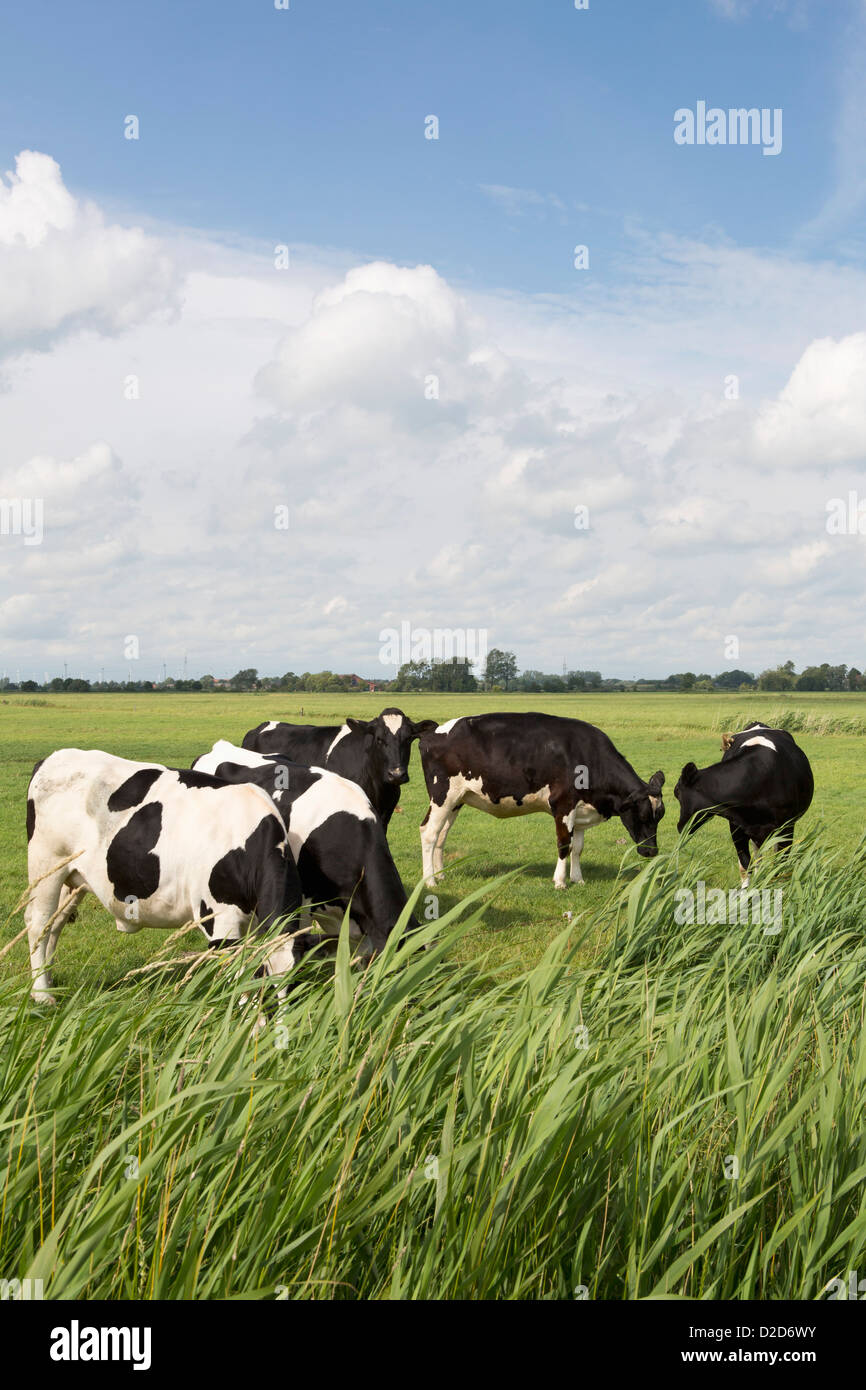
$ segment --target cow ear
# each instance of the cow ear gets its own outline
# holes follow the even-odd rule
[[[419,721],[412,722],[412,737],[417,738],[427,733],[434,731],[438,726],[435,720],[428,719]]]
[[[365,734],[371,731],[370,721],[367,721],[351,717],[347,717],[345,722],[349,729],[357,733]]]
[[[650,794],[654,796],[660,796],[665,782],[665,775],[663,771],[659,770],[653,774],[649,780],[648,786]]]
[[[689,786],[693,784],[696,780],[698,775],[698,770],[695,762],[689,762],[683,768],[681,774],[681,780],[684,785]]]

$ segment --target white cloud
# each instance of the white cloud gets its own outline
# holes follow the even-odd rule
[[[480,184],[480,189],[483,194],[500,207],[510,216],[523,216],[529,211],[542,212],[551,208],[562,214],[566,211],[565,205],[559,197],[552,193],[540,193],[534,190],[495,184]]]
[[[866,459],[866,331],[848,336],[839,341],[824,337],[811,343],[799,360],[787,383],[776,400],[762,407],[756,424],[757,445],[763,458],[792,465],[812,465],[818,467]]]
[[[101,211],[94,204],[76,200],[65,187],[58,164],[46,154],[26,150],[17,155],[15,171],[0,179],[0,354],[7,355],[30,349],[43,349],[65,334],[84,329],[112,335],[159,313],[176,309],[178,287],[175,269],[157,241],[139,229],[107,224]]]
[[[123,675],[122,637],[139,634],[145,679],[183,664],[200,671],[341,669],[379,675],[379,630],[388,625],[485,628],[489,644],[514,648],[522,665],[557,670],[563,661],[623,674],[722,669],[724,637],[738,633],[741,667],[791,658],[862,660],[864,561],[859,540],[826,536],[826,498],[848,494],[862,421],[864,276],[837,267],[809,265],[730,247],[635,238],[638,278],[607,292],[587,290],[580,313],[569,300],[463,293],[429,266],[345,265],[294,255],[292,273],[277,273],[270,247],[227,248],[179,232],[158,238],[187,277],[181,317],[128,324],[114,339],[61,337],[50,352],[17,358],[0,404],[8,492],[45,492],[46,536],[40,547],[0,538],[0,561],[7,598],[0,615],[6,662],[56,671],[64,660]],[[14,214],[30,229],[64,216],[61,209]],[[140,377],[140,400],[125,400],[121,384],[129,371]],[[43,241],[19,250],[36,258],[62,228],[51,225]],[[724,377],[741,376],[740,399],[723,398]],[[576,505],[589,506],[589,530],[574,527]],[[276,505],[289,507],[289,530],[274,527]]]

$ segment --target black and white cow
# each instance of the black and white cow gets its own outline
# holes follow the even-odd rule
[[[769,837],[777,835],[779,849],[788,848],[793,840],[794,823],[806,812],[813,798],[814,782],[810,762],[788,731],[773,729],[756,721],[743,731],[722,736],[723,757],[719,762],[700,770],[693,761],[684,766],[674,792],[680,806],[679,830],[692,832],[716,814],[728,821],[739,864],[743,887],[749,886],[750,842],[757,851]]]
[[[201,773],[126,760],[97,750],[60,749],[36,765],[28,789],[27,812],[29,897],[25,912],[33,973],[33,999],[52,1004],[50,970],[60,934],[85,890],[93,893],[114,917],[119,931],[133,933],[144,927],[177,928],[196,920],[212,943],[239,940],[255,917],[261,927],[300,911],[303,896],[296,867],[287,845],[285,826],[272,801],[256,786],[233,786]],[[269,973],[282,974],[304,953],[301,938],[275,943],[266,960]]]
[[[380,950],[408,901],[389,848],[384,827],[365,793],[355,782],[322,768],[304,766],[275,755],[261,754],[221,741],[192,765],[229,782],[253,782],[272,797],[287,827],[288,844],[297,865],[306,906],[313,904],[312,915],[329,936],[338,933],[346,907],[351,903],[350,935],[367,938],[361,951]],[[418,921],[410,917],[407,930],[418,926]]]
[[[273,721],[263,723],[247,733],[243,740],[243,748],[263,754],[276,754],[296,763],[324,768],[347,778],[362,787],[386,828],[399,800],[401,786],[407,782],[412,742],[424,733],[436,727],[433,720],[413,721],[397,708],[387,708],[370,721],[349,717],[342,726],[297,725]]]
[[[602,731],[586,722],[538,713],[493,713],[454,719],[422,737],[419,746],[430,803],[421,828],[423,870],[427,885],[433,886],[442,872],[444,845],[451,826],[463,805],[473,806],[501,819],[542,811],[554,816],[558,853],[553,883],[558,890],[567,886],[566,859],[571,854],[571,882],[583,883],[580,864],[585,829],[618,814],[644,858],[657,854],[656,828],[665,811],[662,802],[663,771],[655,772],[648,783],[643,781]]]

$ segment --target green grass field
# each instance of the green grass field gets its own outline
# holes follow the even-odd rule
[[[366,972],[352,968],[346,936],[333,959],[303,961],[286,1001],[253,1033],[259,942],[233,953],[200,951],[198,936],[168,946],[160,932],[123,936],[93,903],[63,932],[56,971],[57,1009],[33,1007],[23,941],[0,958],[0,1265],[4,1279],[41,1279],[49,1299],[815,1299],[866,1266],[866,864],[862,791],[864,702],[850,697],[615,696],[498,700],[505,708],[542,708],[599,722],[642,775],[664,768],[669,802],[656,860],[638,862],[617,821],[587,832],[586,886],[554,891],[552,820],[540,815],[503,823],[465,809],[454,828],[440,917],[396,952],[396,934]],[[752,883],[784,894],[783,926],[776,934],[750,924],[681,921],[677,906],[681,885],[738,883],[728,829],[717,824],[678,844],[673,786],[683,761],[715,761],[722,730],[778,713],[796,726],[814,767],[817,795],[788,861],[764,855]],[[24,792],[33,761],[60,745],[99,747],[135,758],[187,764],[219,736],[235,739],[266,716],[334,721],[380,709],[382,699],[58,696],[41,703],[1,702],[3,907],[8,918],[25,882]],[[418,825],[424,806],[417,760],[390,838],[406,885],[420,876]],[[406,712],[443,719],[495,705],[487,696],[401,699]],[[6,920],[0,950],[23,924]]]
[[[59,747],[99,748],[129,758],[186,766],[220,737],[240,743],[245,732],[266,717],[312,723],[340,723],[346,715],[370,717],[392,701],[392,696],[287,695],[283,696],[184,695],[122,696],[75,695],[38,697],[43,704],[12,695],[0,705],[2,890],[0,922],[5,920],[26,884],[25,794],[34,761]],[[551,886],[556,853],[552,818],[540,814],[502,822],[465,807],[446,842],[447,877],[437,893],[440,914],[496,875],[520,866],[522,874],[498,892],[476,932],[459,946],[462,960],[482,956],[494,964],[532,965],[566,924],[565,913],[593,915],[610,895],[620,873],[632,874],[640,862],[621,822],[615,820],[588,831],[582,861],[585,884],[559,893]],[[393,701],[414,718],[446,719],[487,709],[540,710],[598,723],[644,779],[659,767],[666,773],[665,814],[658,837],[661,848],[675,843],[678,807],[672,792],[682,765],[692,758],[701,767],[720,758],[720,733],[736,715],[766,719],[783,707],[825,717],[866,721],[866,695],[715,695],[495,696],[483,695],[393,696]],[[822,825],[834,847],[851,850],[865,828],[861,780],[866,741],[858,736],[796,734],[814,765],[816,796],[802,827]],[[113,981],[162,948],[158,931],[123,937],[92,897],[62,936],[55,978],[59,988]],[[427,805],[417,749],[388,835],[397,866],[408,888],[421,877],[419,826]],[[728,828],[717,821],[701,831],[694,852],[709,852],[715,882],[727,887],[739,882]],[[0,971],[26,967],[24,943],[0,963]]]

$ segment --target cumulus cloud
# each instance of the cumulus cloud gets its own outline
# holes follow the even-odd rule
[[[0,549],[9,600],[0,613],[0,635],[40,666],[75,655],[122,675],[122,635],[141,636],[141,676],[153,678],[188,655],[190,671],[345,669],[381,676],[379,631],[396,626],[485,629],[489,644],[514,648],[523,665],[558,669],[562,661],[623,674],[723,668],[724,638],[739,635],[741,667],[802,656],[855,660],[863,622],[863,557],[856,538],[827,536],[826,499],[847,496],[862,418],[862,334],[846,328],[857,302],[854,274],[795,266],[788,279],[776,259],[711,247],[675,246],[666,290],[661,262],[652,262],[627,315],[621,285],[572,316],[563,301],[469,295],[428,266],[306,264],[295,257],[291,277],[276,274],[266,247],[233,252],[186,242],[179,233],[170,244],[174,263],[193,266],[180,319],[140,323],[116,341],[69,339],[12,371],[0,415],[10,468],[2,487],[46,494],[46,543]],[[140,375],[141,399],[126,401],[120,385],[127,369]],[[722,395],[726,373],[739,369],[744,387],[738,400]],[[772,354],[765,339],[750,330],[759,319],[774,323]],[[810,443],[794,476],[788,464],[808,433]],[[697,304],[701,329],[678,332]],[[288,509],[288,527],[275,527],[275,508]],[[588,509],[588,526],[576,525],[577,507]],[[52,513],[75,521],[51,528]]]
[[[801,466],[807,464],[822,466],[866,459],[866,333],[856,333],[837,341],[826,337],[811,343],[797,363],[787,383],[776,400],[763,407],[756,423],[756,441],[763,458]]]
[[[25,150],[17,156],[15,170],[0,178],[0,354],[7,355],[30,349],[44,349],[63,335],[85,329],[113,335],[158,313],[173,311],[177,306],[178,282],[176,271],[157,240],[138,229],[109,224],[96,204],[75,199],[65,186],[58,163],[46,154]]]

